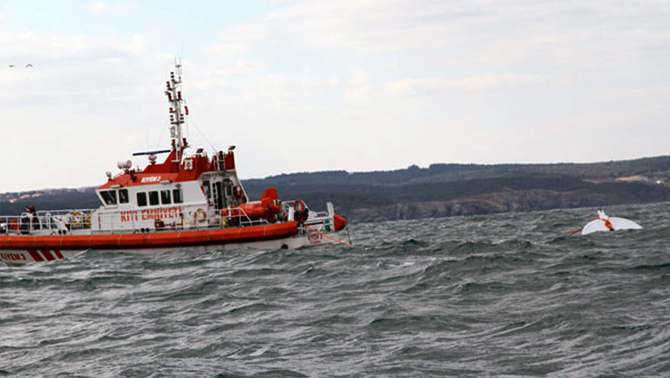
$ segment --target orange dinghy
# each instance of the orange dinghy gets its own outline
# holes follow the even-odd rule
[[[327,210],[320,212],[310,211],[302,200],[281,201],[275,188],[268,188],[258,201],[250,202],[237,173],[233,145],[225,151],[213,151],[211,155],[200,148],[193,154],[187,154],[188,143],[181,130],[189,111],[182,98],[181,83],[181,65],[177,64],[175,71],[170,73],[165,92],[168,98],[171,142],[169,149],[135,153],[134,156],[148,156],[148,163],[143,169],[135,168],[130,160],[118,162],[121,172],[114,176],[108,172],[108,181],[95,190],[102,204],[99,208],[45,211],[36,211],[32,206],[19,216],[0,216],[0,260],[8,266],[21,265],[26,263],[57,260],[88,250],[106,250],[148,254],[177,249],[193,251],[209,251],[245,247],[268,249],[296,248],[327,243],[351,244],[341,240],[339,232],[346,229],[346,218],[336,215],[333,204],[326,203]],[[160,154],[168,154],[162,162],[157,162]]]

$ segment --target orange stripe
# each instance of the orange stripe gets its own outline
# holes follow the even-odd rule
[[[611,222],[607,219],[601,218],[596,218],[602,220],[607,228],[611,231],[613,230],[613,227]]]
[[[297,234],[297,224],[293,222],[280,223],[257,226],[243,227],[209,230],[171,232],[165,233],[133,234],[101,235],[67,235],[39,236],[27,235],[23,236],[9,235],[0,235],[0,250],[15,249],[66,250],[83,250],[92,248],[101,249],[163,248],[198,245],[226,244],[270,240],[293,236]],[[36,252],[37,257],[41,258]]]
[[[578,232],[580,232],[584,228],[583,226],[571,232],[567,235],[567,237],[571,237],[572,236]]]

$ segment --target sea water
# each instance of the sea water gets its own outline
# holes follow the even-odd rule
[[[645,229],[565,237],[568,233],[596,217],[595,208],[350,225],[353,248],[335,244],[300,250],[236,250],[193,255],[179,250],[152,256],[90,251],[65,260],[13,268],[0,267],[0,376],[33,377],[572,377],[670,377],[670,204],[607,207],[608,214],[637,221]]]

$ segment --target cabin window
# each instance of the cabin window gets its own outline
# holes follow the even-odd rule
[[[175,204],[182,203],[183,203],[182,190],[178,188],[179,189],[173,189],[173,199]]]
[[[142,206],[147,206],[147,197],[146,193],[142,192],[138,192],[137,195],[137,202],[138,206],[144,207]]]
[[[208,181],[204,181],[202,185],[203,189],[205,194],[208,199],[211,198],[210,182]]]
[[[150,206],[159,205],[159,195],[158,191],[153,191],[149,192],[149,204],[152,205]]]
[[[166,204],[171,204],[171,195],[170,190],[163,190],[160,192],[161,198],[161,204],[165,205]]]
[[[111,190],[107,191],[103,191],[100,193],[105,204],[106,205],[108,206],[117,204],[117,200],[116,191],[114,190]]]
[[[129,197],[128,190],[126,189],[120,189],[119,192],[119,203],[128,203],[129,201]]]

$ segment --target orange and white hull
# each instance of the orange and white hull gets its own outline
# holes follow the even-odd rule
[[[206,230],[135,234],[93,235],[0,235],[0,261],[8,266],[18,266],[38,262],[49,262],[59,260],[92,250],[101,251],[116,251],[137,254],[158,254],[176,250],[186,251],[192,253],[201,253],[244,248],[249,248],[269,250],[294,249],[325,244],[349,244],[335,238],[329,233],[323,233],[311,227],[300,227],[293,221],[283,223],[244,227]]]
[[[221,229],[137,234],[82,235],[0,235],[0,260],[8,266],[23,265],[29,263],[59,260],[89,250],[118,251],[142,254],[160,253],[176,249],[202,252],[236,248],[250,247],[274,249],[299,247],[293,239],[298,233],[296,222]]]

